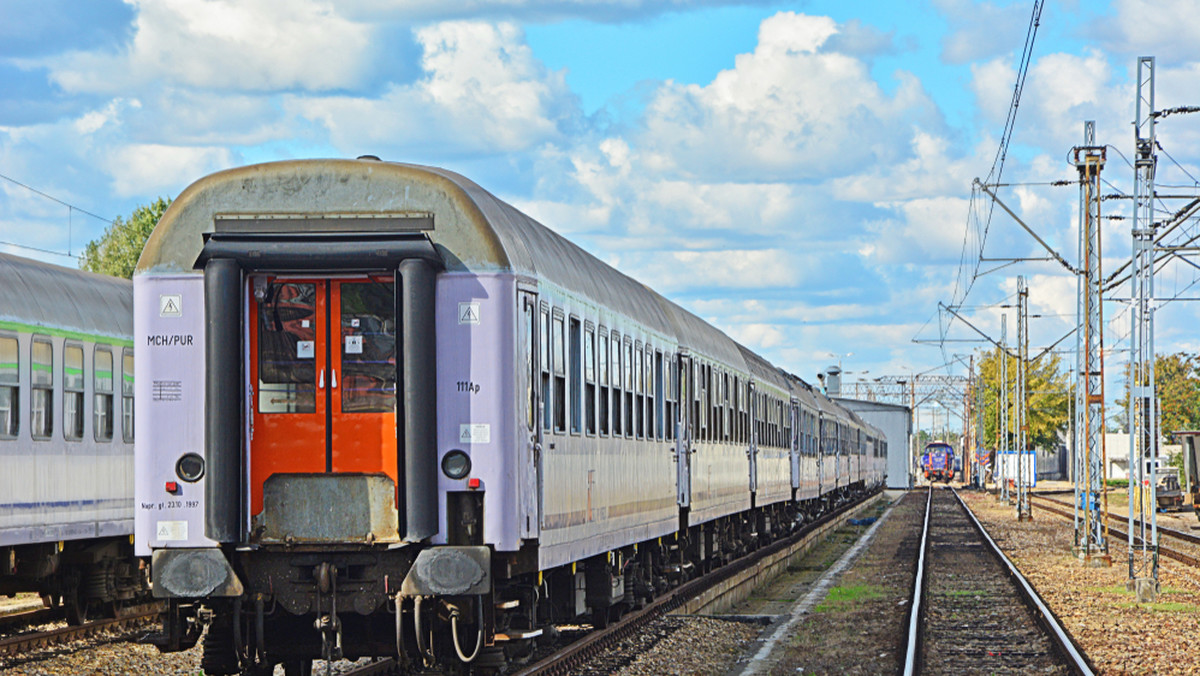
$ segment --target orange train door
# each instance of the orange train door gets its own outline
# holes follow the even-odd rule
[[[263,484],[274,473],[381,472],[396,480],[396,328],[394,284],[391,278],[359,278],[347,279],[268,278],[255,283],[259,291],[250,298],[250,365],[253,411],[250,450],[251,515],[262,512]]]

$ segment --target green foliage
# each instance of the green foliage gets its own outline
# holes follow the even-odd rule
[[[149,205],[137,207],[127,220],[118,217],[99,239],[89,242],[86,246],[80,265],[81,269],[92,272],[130,279],[146,241],[172,200],[160,198]]]
[[[1027,436],[1030,448],[1052,448],[1058,446],[1058,434],[1068,427],[1073,390],[1068,373],[1062,369],[1061,358],[1055,354],[1050,354],[1029,363],[1027,374],[1028,408],[1028,427]],[[984,354],[980,362],[980,375],[984,383],[983,404],[984,433],[982,443],[987,448],[1000,448],[999,419],[1002,356],[998,347]],[[1015,448],[1017,434],[1015,424],[1017,405],[1015,387],[1017,380],[1018,359],[1007,355],[1007,377],[1009,432],[1009,448]]]
[[[1167,438],[1174,431],[1200,429],[1200,356],[1181,352],[1167,355],[1157,355],[1155,359],[1155,384],[1159,410],[1159,429],[1162,436]],[[1118,409],[1109,417],[1123,431],[1127,431],[1127,423],[1129,399],[1128,372],[1125,368],[1124,392],[1118,403]]]

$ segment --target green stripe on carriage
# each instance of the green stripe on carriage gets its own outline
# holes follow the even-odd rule
[[[0,329],[14,331],[22,333],[32,333],[83,341],[108,344],[116,346],[133,347],[133,338],[126,338],[87,333],[73,330],[27,324],[8,320],[0,320]]]

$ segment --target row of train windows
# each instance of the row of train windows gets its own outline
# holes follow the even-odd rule
[[[39,440],[53,438],[55,429],[53,401],[57,377],[52,343],[48,337],[35,335],[31,338],[29,360],[29,418],[31,437]],[[100,442],[111,442],[115,435],[117,387],[114,382],[117,373],[114,369],[114,348],[97,344],[94,348],[91,373],[93,397],[93,437]],[[68,440],[82,440],[84,433],[86,371],[84,367],[83,345],[66,343],[63,348],[62,389],[63,437]],[[0,336],[0,438],[16,438],[20,431],[21,418],[19,393],[21,380],[22,361],[17,338]],[[119,391],[122,402],[121,438],[128,443],[133,441],[134,358],[127,348],[121,354]]]
[[[527,426],[532,430],[536,423],[539,386],[543,430],[559,433],[614,435],[642,439],[674,440],[680,400],[691,400],[693,427],[697,441],[748,443],[754,423],[759,445],[787,448],[793,435],[790,411],[782,400],[760,392],[755,402],[756,420],[751,419],[749,382],[724,372],[710,364],[682,362],[683,369],[675,356],[621,334],[584,324],[576,317],[565,317],[543,305],[535,323],[532,305],[525,307],[525,355],[527,372],[531,375],[527,395]],[[803,451],[815,455],[815,417],[807,416],[809,430],[800,446]],[[534,335],[539,336],[536,355],[534,351]],[[540,357],[540,368],[535,367],[534,356]]]
[[[525,356],[529,380],[527,423],[532,431],[538,406],[534,383],[540,384],[543,429],[559,433],[624,436],[641,439],[673,440],[675,430],[669,422],[677,418],[678,394],[674,376],[673,356],[613,331],[610,335],[603,327],[584,326],[576,317],[568,319],[543,308],[536,327],[531,307],[526,307]],[[533,337],[537,333],[540,337],[536,356],[540,356],[540,369],[535,369]]]

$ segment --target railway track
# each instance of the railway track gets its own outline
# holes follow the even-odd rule
[[[628,613],[620,620],[603,629],[596,629],[541,660],[517,671],[518,676],[546,676],[571,674],[598,654],[613,647],[626,637],[636,633],[658,617],[685,606],[706,595],[713,595],[718,588],[730,588],[760,570],[764,562],[778,556],[819,531],[824,527],[870,499],[878,493],[873,493],[809,524],[793,535],[758,550],[709,574],[688,582],[662,596],[642,609]],[[395,673],[398,668],[395,660],[383,660],[348,671],[343,671],[343,675],[366,676]]]
[[[930,489],[910,618],[905,674],[1090,674],[1094,672],[1041,599],[996,545],[953,490]]]
[[[1031,504],[1047,512],[1069,519],[1075,519],[1072,504],[1039,496],[1032,496]],[[1166,546],[1160,540],[1158,548],[1159,554],[1190,566],[1200,568],[1200,558]],[[1174,529],[1158,526],[1159,534],[1193,544],[1200,544],[1200,538],[1195,535]],[[1109,526],[1108,530],[1111,535],[1123,539],[1128,539],[1128,532],[1121,529]],[[1109,521],[1127,521],[1128,516],[1121,517],[1106,511],[1105,515]],[[1052,505],[1062,505],[1058,507]]]
[[[40,648],[60,644],[95,635],[102,632],[137,626],[156,619],[161,609],[158,604],[148,604],[127,609],[120,617],[95,620],[79,626],[70,626],[46,631],[25,633],[0,639],[0,657],[13,657]]]

